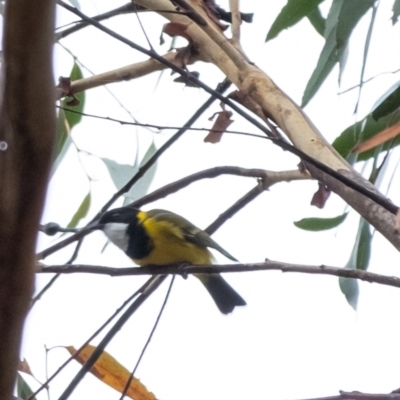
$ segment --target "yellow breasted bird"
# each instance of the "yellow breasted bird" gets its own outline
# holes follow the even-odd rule
[[[234,261],[238,261],[220,246],[205,232],[195,226],[184,218],[174,213],[165,210],[157,209],[149,211],[143,211],[128,207],[124,207],[108,211],[101,217],[99,224],[109,240],[121,249],[137,264],[141,266],[150,264],[163,265],[174,263],[185,262],[193,264],[209,264],[213,263],[213,257],[208,248],[216,249],[225,256]],[[224,279],[220,274],[196,274],[208,291],[219,309],[224,314],[228,314],[237,306],[243,306],[247,304],[243,299]]]

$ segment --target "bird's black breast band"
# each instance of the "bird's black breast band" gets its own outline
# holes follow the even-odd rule
[[[126,232],[129,238],[128,247],[126,254],[131,258],[136,259],[140,259],[144,258],[149,255],[153,248],[152,242],[144,227],[139,222],[136,217],[136,221],[129,224]]]

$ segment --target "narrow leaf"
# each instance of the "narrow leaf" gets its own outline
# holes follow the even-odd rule
[[[137,167],[126,164],[121,164],[113,160],[106,158],[101,158],[107,168],[111,178],[118,191],[120,189],[137,173],[138,169]]]
[[[124,204],[125,205],[134,200],[138,199],[142,197],[147,193],[152,182],[154,178],[157,167],[157,160],[152,166],[146,173],[131,189],[127,194],[126,192]],[[146,164],[148,160],[152,157],[157,150],[157,148],[153,141],[147,151],[140,164],[139,168]]]
[[[392,21],[393,25],[397,23],[398,19],[398,18],[400,15],[400,0],[395,0],[393,4],[392,10],[393,12]]]
[[[380,145],[385,143],[391,139],[393,139],[400,135],[400,121],[398,123],[382,131],[371,138],[363,142],[358,145],[353,149],[353,153],[361,153],[376,147]]]
[[[400,82],[397,82],[394,87],[391,88],[392,91],[389,93],[387,95],[382,101],[374,110],[372,113],[373,119],[377,120],[391,113],[400,107]]]
[[[361,142],[370,138],[382,131],[386,129],[389,124],[393,125],[400,121],[400,115],[394,114],[396,115],[387,115],[386,117],[380,118],[377,122],[370,114],[366,119],[362,120],[347,128],[336,138],[332,145],[340,154],[350,162],[355,162],[350,159],[352,149]],[[357,161],[364,161],[374,156],[374,150],[372,149],[358,155]],[[400,144],[400,137],[397,137],[390,146],[394,147]],[[389,148],[389,143],[385,143],[382,147],[381,151],[385,151]]]
[[[68,0],[73,6],[80,10],[80,4],[78,0]]]
[[[312,11],[316,9],[320,3],[325,0],[288,0],[287,4],[283,7],[281,11],[273,23],[266,37],[266,42],[276,37],[281,31],[290,27],[294,25],[298,22],[304,17],[309,15]]]
[[[91,194],[89,190],[89,193],[86,195],[78,209],[75,213],[71,220],[68,224],[67,227],[69,228],[73,228],[77,226],[81,219],[83,219],[87,214],[89,210],[91,202]]]
[[[326,21],[324,17],[322,15],[319,8],[317,7],[312,11],[307,15],[307,16],[310,22],[317,32],[322,36],[324,36],[325,26]]]
[[[355,269],[366,270],[368,267],[370,258],[372,234],[368,222],[362,218],[360,218],[359,227],[353,249],[348,262],[345,267],[347,269]],[[339,278],[339,284],[342,291],[344,293],[349,304],[355,309],[357,308],[358,297],[359,293],[358,282],[351,278]]]
[[[333,0],[326,22],[326,26],[324,34],[326,42],[318,60],[317,65],[308,82],[303,95],[302,104],[303,108],[308,103],[318,90],[337,62],[341,62],[341,73],[343,72],[346,56],[346,49],[351,33],[361,18],[374,4],[376,0]]]
[[[62,107],[67,109],[71,109],[78,112],[83,112],[84,107],[85,103],[85,92],[82,92],[75,95],[79,102],[76,106],[72,107],[68,105],[69,101],[68,99],[63,99],[61,103]],[[82,115],[76,113],[65,111],[66,118],[68,122],[70,130],[81,121]],[[70,75],[71,81],[82,79],[83,75],[81,70],[78,64],[75,61]]]
[[[33,394],[33,391],[24,379],[20,373],[17,373],[17,394],[20,398],[25,400]],[[32,400],[36,400],[35,396]]]
[[[108,352],[103,352],[90,371],[95,376],[104,383],[118,391],[120,393],[122,393],[130,376],[130,372],[113,357]],[[126,394],[130,398],[136,400],[156,400],[154,394],[148,391],[146,387],[137,379],[133,378]],[[96,348],[91,345],[87,345],[85,349],[77,356],[75,358],[79,363],[84,364]],[[66,348],[72,356],[76,352],[75,348],[70,346]]]
[[[306,218],[299,221],[294,222],[295,226],[301,229],[309,231],[319,231],[328,230],[336,227],[340,225],[346,218],[348,213],[347,212],[343,214],[336,217],[330,218]]]
[[[358,301],[359,293],[359,288],[358,281],[355,279],[351,278],[339,277],[339,285],[342,292],[344,294],[347,301],[350,306],[355,310],[357,310]]]
[[[339,22],[340,14],[344,0],[334,0],[332,4],[326,20],[324,34],[326,42],[322,50],[316,66],[307,84],[303,95],[302,102],[303,107],[308,103],[318,90],[335,65],[339,60],[344,47],[348,43],[344,43],[340,46],[338,46],[336,35],[337,30],[337,26]]]

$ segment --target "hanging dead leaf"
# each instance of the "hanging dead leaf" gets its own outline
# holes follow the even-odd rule
[[[34,376],[33,375],[31,371],[30,367],[26,360],[27,359],[24,359],[20,361],[18,367],[18,371],[26,373],[32,376]]]
[[[204,139],[204,142],[212,143],[216,143],[220,142],[223,134],[229,126],[233,121],[231,118],[232,112],[224,109],[223,106],[223,111],[215,113],[209,120],[213,120],[216,114],[218,115],[215,121],[213,126],[208,134]]]
[[[99,379],[119,392],[122,393],[131,373],[107,352],[103,352],[103,353],[91,369],[90,372]],[[157,400],[153,393],[149,392],[145,386],[137,379],[133,378],[126,394],[130,398],[136,400]],[[79,363],[84,364],[96,348],[95,346],[87,345],[84,350],[74,357]],[[71,346],[66,347],[66,348],[72,356],[76,352],[75,348]]]
[[[312,199],[311,201],[311,205],[313,205],[321,209],[324,208],[325,205],[331,193],[327,186],[323,185],[322,183],[318,182],[319,188],[315,194],[314,194]]]
[[[193,87],[198,88],[197,84],[193,82],[189,79],[182,75],[174,79],[174,82],[183,83],[188,87]],[[193,71],[188,74],[198,79],[200,75],[200,73],[196,71]]]
[[[180,23],[174,22],[164,24],[162,32],[167,34],[172,37],[179,36],[180,36],[186,39],[190,43],[194,42],[193,41],[193,40],[187,31],[188,25]]]
[[[366,151],[386,142],[391,139],[393,139],[400,134],[400,121],[394,125],[384,130],[353,148],[352,152],[358,154]]]

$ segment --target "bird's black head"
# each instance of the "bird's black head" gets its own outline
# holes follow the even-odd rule
[[[118,208],[105,212],[99,221],[99,225],[104,225],[110,223],[120,223],[129,224],[135,221],[139,210],[134,208],[128,207]]]

